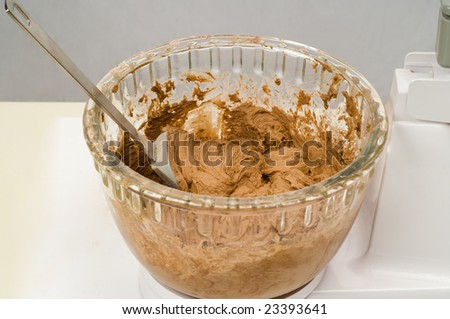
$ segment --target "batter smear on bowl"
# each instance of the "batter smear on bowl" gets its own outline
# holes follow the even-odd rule
[[[222,88],[218,89],[217,78],[209,73],[188,73],[180,80],[193,86],[190,97],[184,95],[180,101],[173,102],[172,97],[177,86],[172,80],[162,84],[158,82],[139,98],[138,103],[148,103],[147,119],[140,126],[151,141],[164,131],[170,132],[170,161],[181,190],[194,193],[232,197],[250,197],[272,195],[300,189],[317,183],[337,173],[354,160],[358,153],[355,142],[360,136],[361,116],[355,105],[355,98],[345,94],[343,102],[345,107],[337,105],[334,109],[329,109],[329,102],[337,98],[337,90],[343,78],[339,75],[332,78],[325,93],[308,93],[299,88],[295,93],[297,97],[296,105],[286,110],[271,101],[272,91],[267,82],[258,88],[248,85],[242,76],[239,82],[241,87],[233,92],[226,91],[222,82]],[[145,160],[139,160],[138,146],[125,137],[117,153],[126,165],[152,180],[162,183]],[[323,116],[324,112],[339,114],[334,124],[330,120],[331,116]],[[310,104],[314,97],[320,97],[321,106]],[[277,88],[283,82],[277,77],[273,82]],[[250,88],[254,90],[254,94],[240,94]]]

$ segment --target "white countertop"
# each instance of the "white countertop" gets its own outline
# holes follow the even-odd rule
[[[0,133],[2,137],[0,163],[0,298],[139,298],[138,281],[138,263],[127,247],[115,225],[103,194],[101,185],[83,136],[81,119],[84,103],[18,103],[0,102]]]

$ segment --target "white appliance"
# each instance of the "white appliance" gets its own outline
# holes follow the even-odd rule
[[[394,111],[394,121],[388,149],[387,161],[375,218],[371,220],[369,205],[364,206],[353,229],[337,255],[329,266],[322,281],[310,297],[388,298],[392,297],[431,298],[450,298],[450,123],[450,69],[440,67],[436,62],[435,53],[412,53],[406,56],[404,68],[395,71],[390,98],[388,102],[392,104]]]

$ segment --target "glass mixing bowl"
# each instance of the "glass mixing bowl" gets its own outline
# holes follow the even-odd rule
[[[321,51],[298,43],[268,37],[231,36],[206,36],[177,40],[165,45],[138,53],[111,70],[97,85],[138,128],[145,120],[149,104],[137,102],[156,81],[163,83],[169,80],[176,82],[174,100],[193,88],[178,82],[185,72],[208,72],[216,78],[228,79],[227,87],[236,89],[244,76],[257,84],[266,83],[272,93],[265,97],[272,103],[286,109],[299,104],[300,96],[292,90],[299,88],[312,96],[311,103],[302,107],[325,111],[321,116],[332,117],[336,110],[349,103],[348,96],[352,97],[353,107],[361,114],[358,139],[352,142],[356,158],[351,164],[336,174],[318,183],[299,190],[276,195],[247,198],[231,198],[188,193],[161,185],[140,175],[121,162],[111,166],[111,152],[106,151],[105,141],[119,141],[121,131],[90,99],[86,106],[83,119],[85,138],[104,186],[117,225],[131,250],[150,274],[165,285],[190,296],[208,298],[270,298],[285,294],[305,285],[321,272],[340,247],[357,215],[369,183],[375,173],[383,169],[383,156],[389,130],[388,112],[381,102],[377,93],[364,77],[351,67]],[[335,86],[325,108],[320,97],[329,92],[331,84]],[[341,80],[337,85],[332,83],[337,74]],[[332,124],[331,129],[340,129]],[[110,147],[118,145],[110,142]]]

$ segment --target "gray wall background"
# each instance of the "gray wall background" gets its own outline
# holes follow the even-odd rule
[[[438,12],[440,0],[219,0],[73,0],[69,1],[53,0],[21,0],[24,6],[35,20],[41,24],[93,81],[97,82],[108,70],[133,53],[182,37],[203,34],[228,34],[232,33],[270,35],[304,43],[326,51],[355,67],[369,79],[384,99],[388,96],[394,69],[402,66],[404,55],[412,51],[434,51]],[[87,99],[77,85],[64,74],[19,28],[4,12],[0,12],[0,101],[83,101]]]

